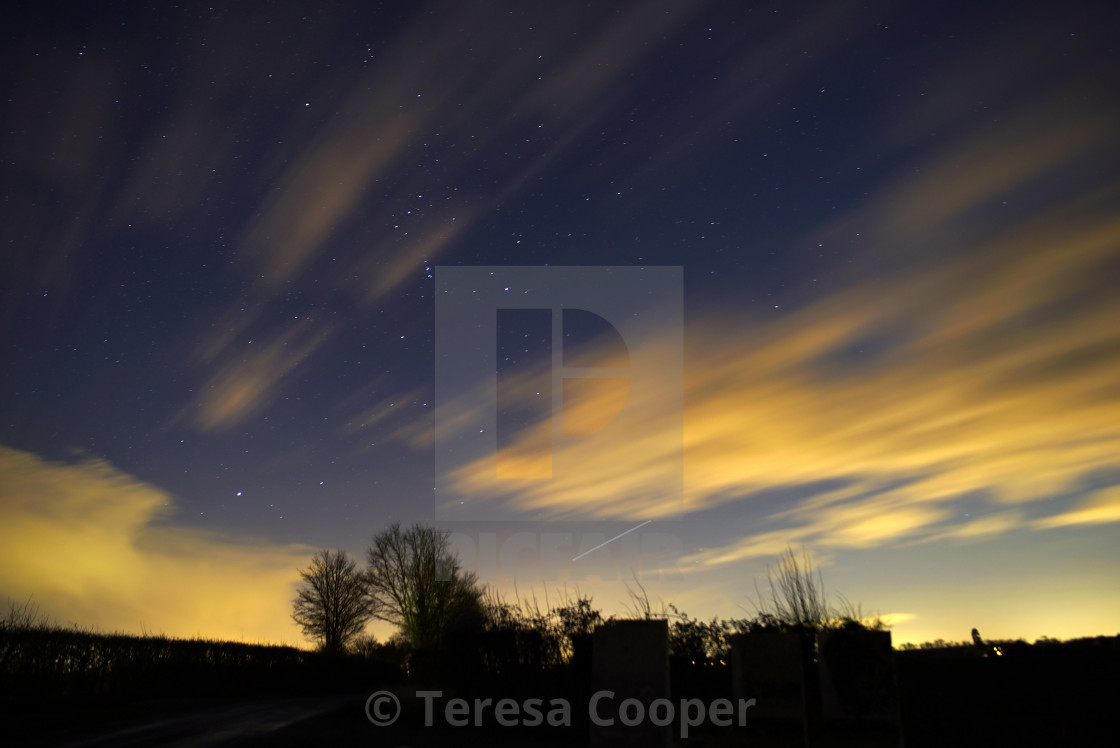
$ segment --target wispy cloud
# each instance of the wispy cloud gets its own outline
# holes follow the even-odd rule
[[[228,355],[186,407],[180,411],[175,420],[187,420],[200,429],[206,431],[226,429],[239,423],[266,407],[276,395],[285,379],[330,338],[334,326],[307,319],[292,321],[287,327],[263,340],[246,339],[239,344],[240,354]]]
[[[754,520],[747,536],[697,552],[691,561],[712,565],[776,552],[792,541],[841,548],[864,548],[904,540],[995,536],[1013,529],[1113,520],[1112,498],[1098,498],[1073,513],[1031,522],[1026,517],[1053,510],[1045,500],[1076,489],[1087,474],[1114,466],[1120,450],[1120,307],[1109,279],[1120,257],[1120,222],[1109,206],[1116,194],[1105,182],[1086,180],[1074,191],[1050,186],[1055,169],[1093,161],[1110,142],[1115,118],[1093,113],[1063,126],[1037,113],[1022,115],[1020,140],[1004,140],[985,128],[963,135],[919,168],[901,175],[848,215],[808,235],[806,245],[858,234],[864,247],[849,270],[822,289],[803,288],[790,294],[787,310],[737,310],[735,324],[703,312],[691,314],[686,332],[684,509],[695,513],[738,501]],[[655,402],[626,402],[638,414],[629,430],[605,452],[574,439],[553,444],[554,462],[587,468],[503,488],[489,458],[461,465],[456,477],[464,491],[487,488],[525,515],[562,517],[574,507],[604,519],[668,516],[680,506],[660,501],[648,467],[665,456],[659,446]],[[761,519],[753,515],[751,493],[783,486],[794,496],[783,510]],[[951,504],[968,495],[986,496],[994,511],[961,524]],[[596,414],[614,405],[572,389],[564,408]],[[796,487],[837,480],[844,488],[796,497]],[[664,340],[626,341],[634,350],[666,344]],[[484,400],[463,398],[462,414]]]
[[[1044,529],[1075,525],[1111,523],[1120,522],[1120,486],[1113,486],[1092,493],[1081,502],[1076,508],[1066,512],[1034,521],[1033,526]]]

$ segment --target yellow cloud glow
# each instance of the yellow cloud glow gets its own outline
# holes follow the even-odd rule
[[[1068,117],[1069,126],[1027,111],[1017,126],[1024,140],[1007,140],[983,130],[964,137],[835,223],[810,234],[811,240],[834,240],[860,226],[868,247],[858,260],[858,269],[783,314],[737,310],[732,324],[720,317],[693,313],[686,330],[684,509],[690,513],[742,501],[744,516],[753,516],[750,495],[765,488],[795,491],[809,483],[834,482],[844,487],[799,497],[759,520],[782,519],[787,527],[777,532],[765,526],[726,545],[697,551],[685,561],[709,565],[774,554],[790,543],[841,548],[865,548],[901,540],[989,537],[1021,528],[1115,521],[1114,494],[1100,494],[1075,512],[1031,523],[1026,515],[1046,511],[1045,499],[1076,489],[1091,472],[1115,467],[1120,448],[1120,305],[1106,279],[1120,257],[1120,220],[1106,207],[1115,194],[1096,185],[1049,201],[1044,207],[991,218],[992,205],[1010,191],[1040,187],[1058,165],[1090,159],[1110,141],[1116,123],[1102,116]],[[553,464],[578,466],[508,492],[516,509],[538,516],[562,517],[574,507],[603,519],[669,517],[680,508],[652,478],[650,466],[665,458],[673,442],[659,430],[657,396],[625,404],[626,428],[609,444],[571,438],[553,444]],[[492,458],[462,465],[455,477],[463,491],[507,490],[495,479]],[[617,407],[617,399],[574,389],[565,392],[564,411],[599,416]],[[988,498],[997,513],[960,524],[947,504],[972,494]],[[667,340],[626,340],[632,351],[643,352]],[[481,399],[453,404],[451,413],[471,413]]]
[[[303,638],[289,616],[299,568],[305,566],[313,548],[297,545],[279,545],[247,538],[231,538],[167,523],[172,516],[171,499],[160,490],[128,476],[103,461],[91,459],[75,464],[50,462],[26,452],[0,446],[0,502],[5,520],[0,526],[0,593],[20,602],[32,595],[42,612],[63,625],[72,623],[102,631],[147,632],[174,636],[300,644]]]
[[[1114,486],[1093,493],[1075,509],[1065,513],[1036,521],[1035,526],[1041,528],[1050,528],[1086,524],[1096,524],[1120,522],[1120,487]]]

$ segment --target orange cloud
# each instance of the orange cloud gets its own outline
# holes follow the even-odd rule
[[[679,413],[662,407],[665,401],[680,400],[680,392],[666,392],[649,385],[638,390],[611,384],[624,370],[601,369],[608,385],[565,388],[566,399],[561,419],[581,431],[604,422],[603,413],[619,414],[599,432],[570,437],[547,420],[523,429],[519,439],[504,448],[498,460],[494,454],[480,456],[458,466],[451,475],[445,476],[449,502],[458,494],[494,497],[494,502],[508,504],[511,510],[528,512],[535,517],[561,518],[574,516],[647,519],[680,515],[681,507],[680,493],[667,490],[665,464],[679,461],[682,440]],[[491,407],[494,381],[479,383],[456,401],[441,405],[441,427],[452,442],[455,433],[487,420],[481,409]],[[534,397],[542,373],[529,367],[502,380],[503,396],[512,399]],[[516,475],[530,475],[546,456],[541,454],[542,446],[552,444],[551,479],[506,480],[499,476],[497,466],[523,465]],[[672,340],[627,340],[631,348],[645,346],[657,360],[671,360]],[[612,340],[598,360],[609,361],[616,350]]]
[[[0,593],[18,601],[32,596],[42,612],[64,626],[72,623],[102,631],[147,632],[186,637],[202,636],[225,639],[300,644],[303,638],[289,616],[300,569],[314,550],[302,545],[279,545],[252,538],[234,538],[170,524],[174,511],[171,498],[160,490],[123,473],[102,460],[90,459],[74,464],[47,461],[29,453],[0,446],[0,504],[5,520],[0,526]]]
[[[214,373],[189,405],[177,415],[177,419],[188,418],[203,430],[219,430],[233,426],[267,406],[275,396],[282,381],[329,339],[332,331],[330,326],[316,330],[313,321],[307,319],[296,322],[267,342],[254,344],[247,340],[239,357],[231,359]]]
[[[867,247],[839,282],[791,304],[788,312],[736,310],[734,321],[695,313],[686,329],[684,510],[691,513],[738,501],[751,514],[751,494],[764,489],[788,489],[828,481],[845,487],[795,500],[760,520],[761,528],[744,538],[692,554],[692,563],[719,564],[780,551],[788,542],[859,549],[908,539],[989,537],[1016,529],[1113,520],[1112,499],[1097,498],[1075,512],[1031,524],[1026,515],[1047,511],[1046,499],[1075,489],[1091,471],[1115,467],[1120,448],[1120,306],[1110,279],[1120,255],[1120,221],[1110,207],[1115,190],[1088,180],[1079,189],[1054,192],[1048,183],[1056,169],[1094,160],[1111,142],[1117,118],[1095,112],[1054,122],[1042,112],[1025,111],[1013,125],[1021,141],[985,129],[963,136],[838,221],[809,234],[805,244],[836,240],[858,228]],[[605,520],[672,516],[680,508],[653,479],[650,466],[664,457],[671,442],[658,430],[656,396],[647,402],[626,402],[626,429],[608,446],[575,439],[553,443],[553,464],[575,466],[571,472],[555,471],[552,479],[502,486],[488,458],[462,464],[453,477],[464,491],[488,490],[528,516],[561,518],[574,508]],[[967,495],[982,495],[1008,510],[958,525],[948,504]],[[594,393],[571,390],[564,409],[599,415],[615,406]],[[469,397],[449,408],[455,422],[465,422],[484,399]],[[632,352],[666,344],[666,339],[627,340]],[[779,519],[785,529],[771,532],[764,522]],[[1023,205],[997,208],[1011,196]],[[1033,503],[1030,513],[1010,509]]]

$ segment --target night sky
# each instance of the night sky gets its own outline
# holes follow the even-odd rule
[[[828,588],[893,621],[895,642],[966,638],[974,625],[988,638],[1116,634],[1120,623],[1120,56],[1117,14],[1102,3],[646,2],[221,3],[17,3],[3,11],[0,323],[0,599],[32,600],[60,623],[111,630],[299,643],[289,612],[297,573],[317,547],[343,548],[360,557],[372,536],[393,521],[431,523],[465,491],[501,491],[500,516],[439,517],[466,565],[506,595],[592,594],[598,608],[622,614],[636,578],[658,600],[700,617],[748,615],[759,577],[787,545],[810,549]],[[478,294],[457,267],[491,270],[527,311],[542,290],[519,272],[602,265],[683,277],[683,314],[628,340],[574,310],[559,343],[547,312],[498,312],[495,337],[475,342],[494,356],[489,379],[466,373],[437,400],[436,293]],[[589,367],[650,360],[678,347],[684,378],[651,398],[590,386],[563,392],[565,437],[544,445],[560,467],[594,452],[595,468],[494,485],[494,461],[465,454],[452,473],[437,471],[436,408],[470,426],[498,381],[500,446],[532,459],[551,423],[534,390],[558,350]],[[593,450],[572,433],[595,430],[617,410],[631,417]],[[650,414],[676,401],[677,424]]]

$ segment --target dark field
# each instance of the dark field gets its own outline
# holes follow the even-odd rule
[[[357,659],[331,660],[290,648],[120,637],[57,631],[21,638],[8,631],[0,651],[3,674],[2,713],[5,745],[187,745],[588,746],[587,687],[572,670],[482,679],[465,672],[447,676],[449,686],[402,677],[394,664]],[[1033,745],[1113,746],[1120,732],[1117,711],[1120,637],[1102,637],[1062,643],[1003,643],[1003,657],[981,657],[969,646],[894,652],[903,738],[906,746]],[[539,694],[547,714],[549,698],[564,698],[572,705],[568,726],[500,727],[485,709],[482,727],[447,726],[441,710],[452,695],[476,698],[488,695],[522,700]],[[792,746],[805,744],[801,724],[794,720],[754,719],[741,729],[698,725],[683,739],[676,721],[675,744],[685,746]],[[900,744],[894,727],[886,722],[818,719],[808,725],[813,746],[884,746]],[[731,697],[731,667],[699,667],[673,661],[671,699]],[[393,726],[377,727],[366,718],[364,707],[368,695],[383,689],[395,693],[404,708]],[[418,688],[443,690],[444,700],[434,699],[433,726],[424,726],[423,702],[414,695]]]

